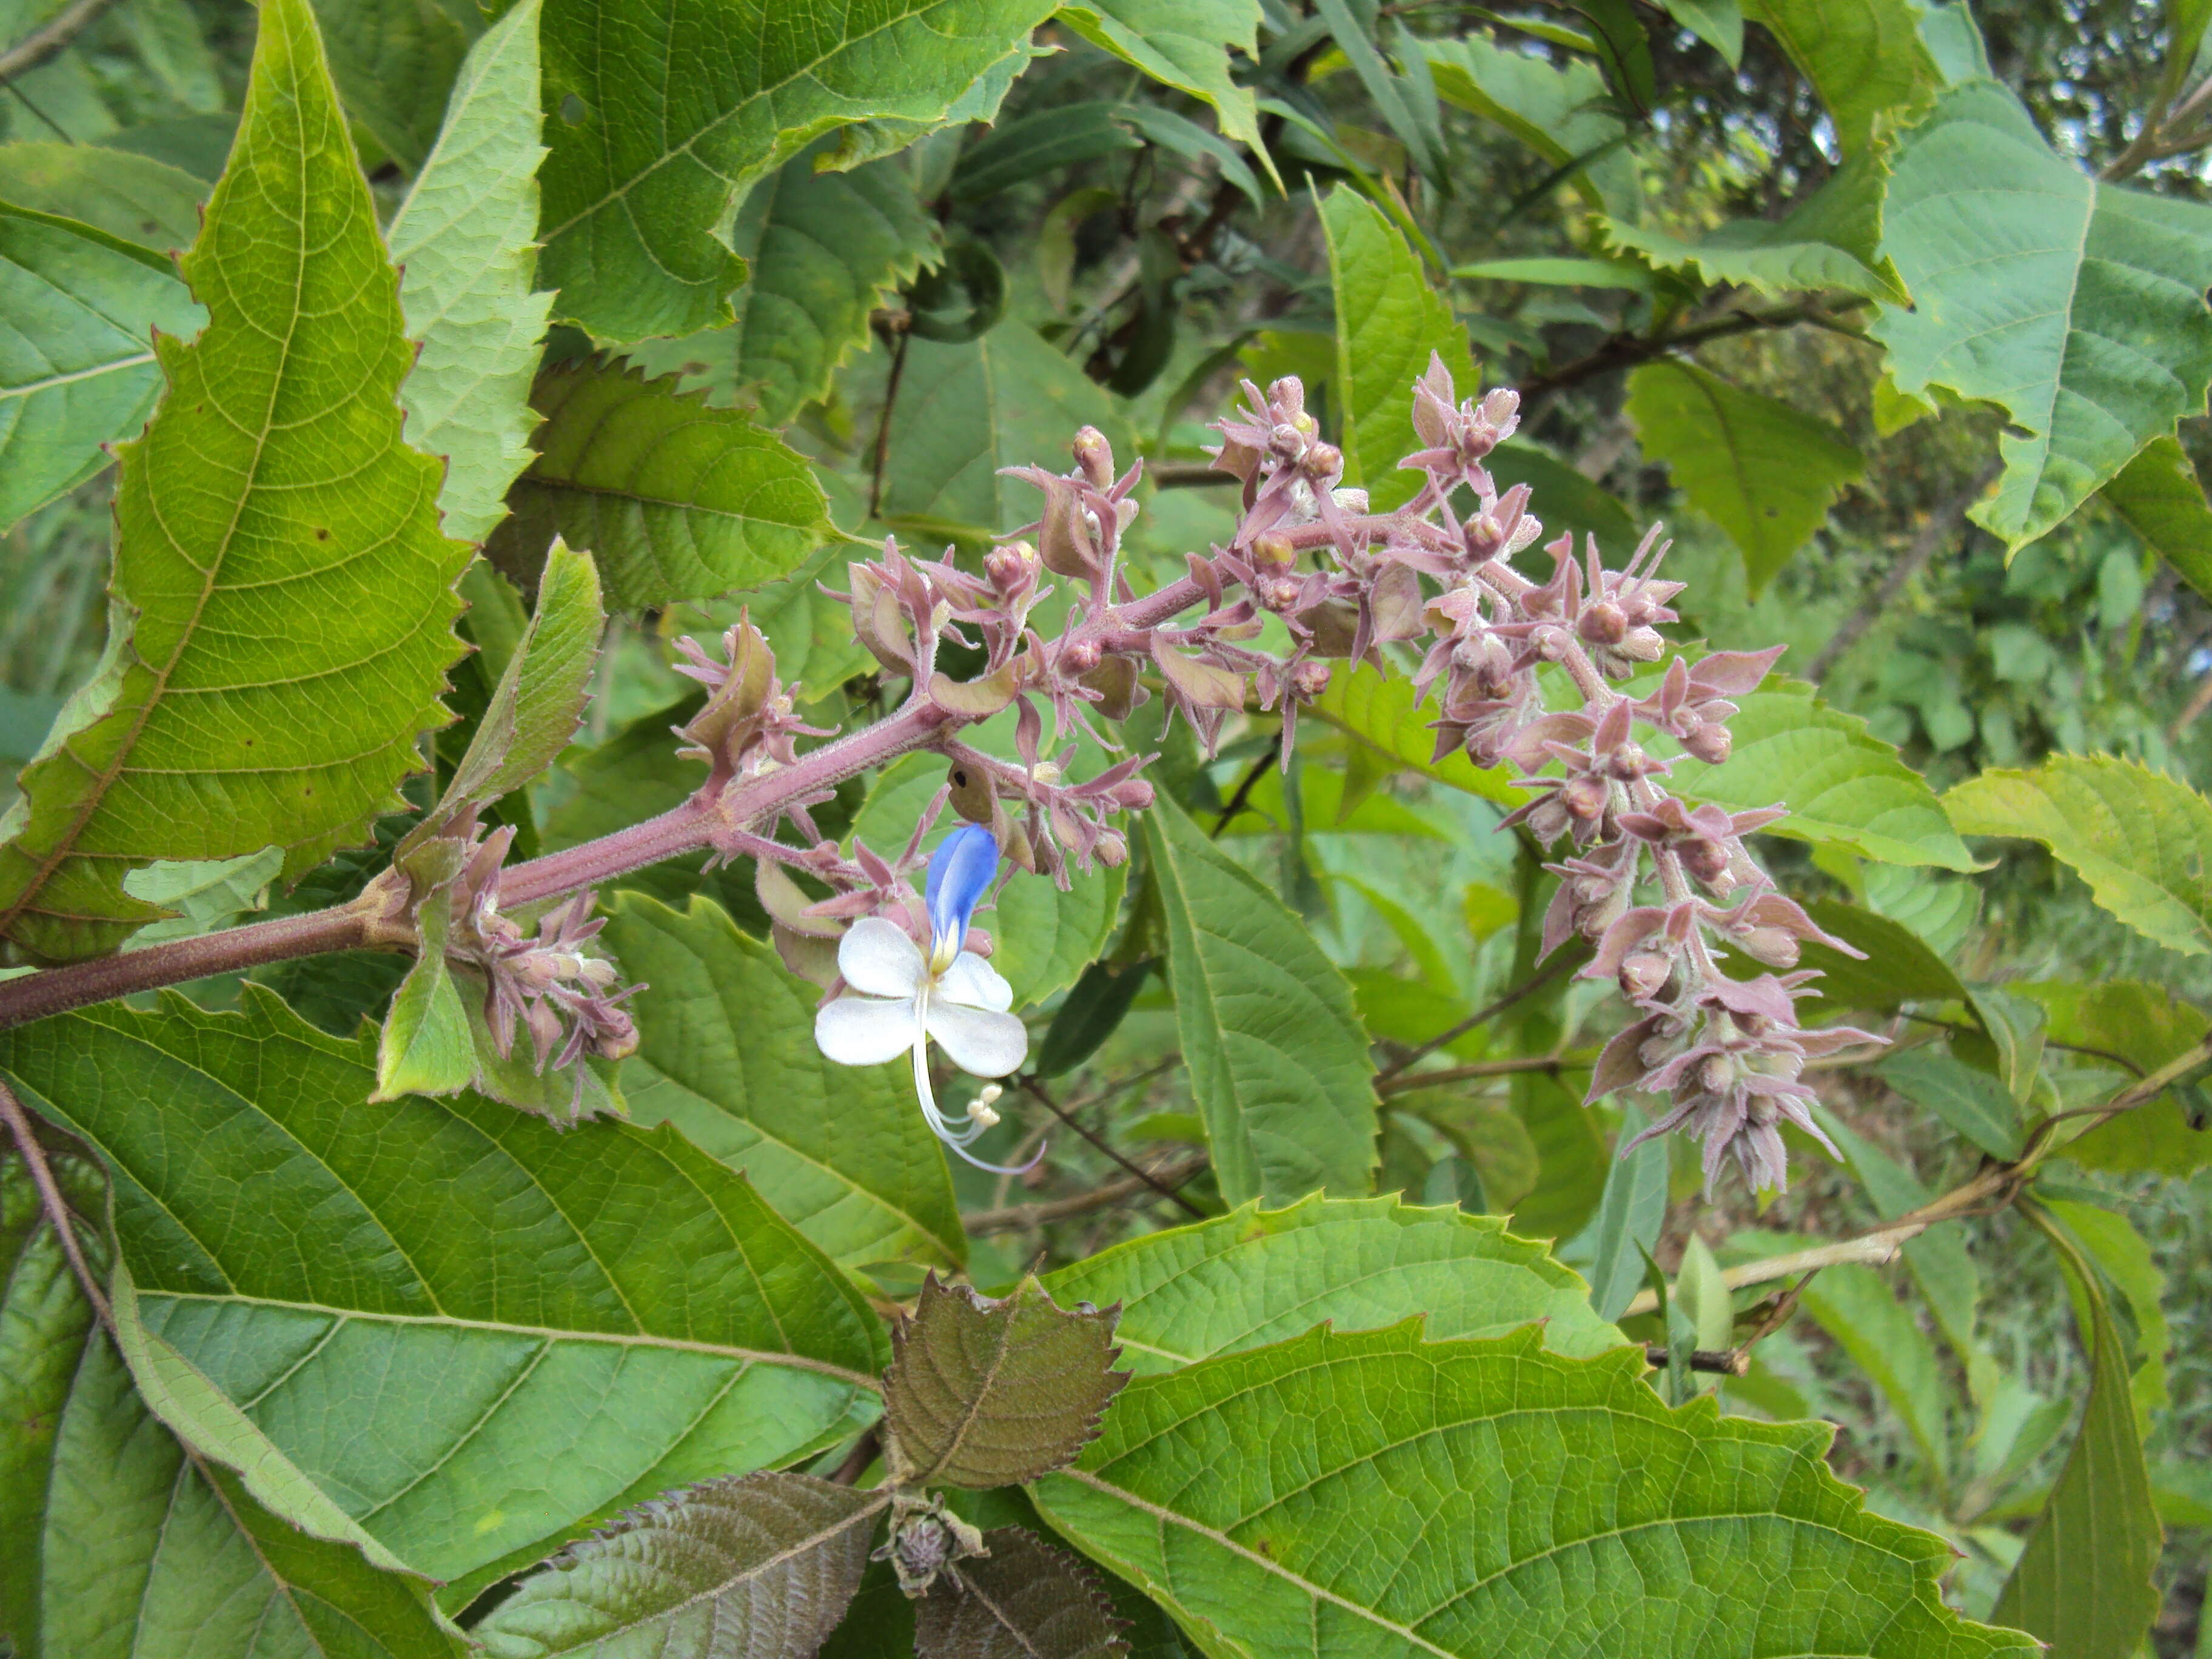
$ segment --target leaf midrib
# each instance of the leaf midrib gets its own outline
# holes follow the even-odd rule
[[[204,574],[199,594],[167,661],[157,669],[139,653],[135,625],[129,647],[131,659],[143,665],[154,678],[149,694],[141,698],[129,721],[126,736],[105,770],[88,770],[94,781],[62,834],[33,865],[33,872],[12,902],[0,910],[0,935],[29,908],[59,868],[126,767],[127,761],[166,691],[167,680],[194,636],[234,540],[246,502],[253,492],[270,434],[275,407],[288,380],[291,352],[302,313],[301,293],[308,256],[304,230],[307,222],[307,167],[304,155],[290,171],[296,214],[290,222],[301,228],[289,246],[294,264],[293,295],[251,462],[234,500],[229,520]],[[295,120],[305,121],[296,91],[301,80],[295,44],[288,54],[284,87],[290,91]],[[154,515],[170,546],[188,567],[198,568],[156,511]],[[84,729],[91,732],[113,712],[112,707]],[[150,476],[146,485],[150,502],[154,486]],[[204,337],[188,349],[204,349]],[[215,261],[215,247],[210,244],[209,258]],[[119,585],[120,547],[117,554]]]
[[[156,355],[149,349],[128,356],[104,362],[87,368],[49,376],[43,380],[0,387],[0,403],[19,398],[25,398],[61,386],[97,378],[155,362]]]
[[[699,1353],[744,1362],[805,1370],[874,1391],[881,1391],[878,1377],[788,1351],[760,1350],[702,1340],[661,1335],[648,1332],[606,1332],[467,1317],[447,1313],[413,1314],[355,1310],[318,1302],[252,1295],[144,1288],[140,1292],[142,1301],[187,1302],[308,1313],[345,1322],[422,1327],[526,1337],[550,1343],[592,1343],[619,1346]]]

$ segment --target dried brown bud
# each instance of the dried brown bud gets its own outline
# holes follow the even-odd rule
[[[956,760],[948,769],[948,782],[951,787],[950,803],[961,817],[971,823],[988,825],[992,822],[996,797],[989,777],[980,769]]]
[[[1133,661],[1123,657],[1106,657],[1096,667],[1081,676],[1081,684],[1103,694],[1098,711],[1107,718],[1117,721],[1126,720],[1145,695],[1139,683],[1139,671]]]

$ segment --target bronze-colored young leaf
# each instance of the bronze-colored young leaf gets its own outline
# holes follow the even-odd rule
[[[886,1496],[792,1473],[761,1473],[707,1481],[643,1504],[554,1557],[471,1632],[491,1659],[549,1659],[556,1654],[654,1655],[659,1659],[804,1659],[841,1621],[866,1570],[874,1518],[888,1502]]]
[[[939,1589],[917,1603],[915,1651],[920,1659],[1103,1659],[1128,1652],[1108,1596],[1094,1571],[1073,1555],[1044,1542],[1026,1528],[1007,1526],[984,1534],[989,1554],[963,1561]]]
[[[1097,1431],[1100,1414],[1129,1376],[1109,1369],[1119,1351],[1109,1345],[1117,1310],[1061,1311],[1033,1278],[999,1301],[982,1297],[969,1288],[939,1283],[933,1273],[924,1285],[914,1314],[900,1320],[893,1334],[894,1360],[885,1376],[885,1413],[891,1471],[900,1485],[937,1481],[977,1489],[1018,1484],[1065,1465]]]

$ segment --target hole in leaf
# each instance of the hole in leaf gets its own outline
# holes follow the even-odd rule
[[[589,111],[583,100],[573,92],[564,96],[559,106],[560,114],[564,121],[572,126],[580,125],[587,117]]]

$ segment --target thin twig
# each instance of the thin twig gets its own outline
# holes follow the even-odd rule
[[[1821,1269],[1815,1267],[1779,1297],[1757,1328],[1735,1345],[1734,1352],[1745,1358],[1745,1370],[1747,1374],[1750,1350],[1784,1325],[1795,1312],[1804,1291]]]
[[[1748,1373],[1749,1356],[1740,1350],[1717,1351],[1699,1349],[1692,1352],[1688,1362],[1691,1371],[1742,1377]],[[1669,1348],[1664,1345],[1647,1345],[1645,1351],[1647,1364],[1656,1369],[1663,1369],[1669,1364]]]
[[[1231,823],[1246,809],[1251,794],[1262,777],[1280,755],[1282,738],[1279,730],[1263,753],[1257,757],[1241,780],[1210,833],[1211,838],[1218,839]]]
[[[1960,528],[1969,508],[2001,471],[2002,461],[1994,459],[1984,465],[1965,488],[1938,503],[1920,528],[1905,555],[1890,567],[1877,588],[1856,608],[1816,653],[1803,672],[1805,678],[1817,685]]]
[[[901,384],[911,336],[910,327],[899,327],[897,338],[887,380],[884,403],[874,446],[869,506],[870,518],[879,517],[886,471],[892,416]]]
[[[1763,329],[1788,327],[1818,318],[1825,325],[1832,320],[1817,302],[1809,301],[1768,312],[1743,311],[1656,339],[1631,334],[1615,335],[1587,356],[1547,374],[1529,377],[1519,386],[1524,408],[1537,398],[1606,373],[1632,368],[1703,343]],[[1836,308],[1851,309],[1869,302],[1854,300]]]
[[[1088,1213],[1158,1191],[1164,1183],[1180,1199],[1172,1190],[1202,1172],[1210,1161],[1206,1153],[1199,1152],[1143,1178],[1124,1177],[1085,1192],[1062,1198],[967,1213],[962,1217],[964,1230],[972,1237],[997,1232],[1025,1231],[1045,1224]]]
[[[2045,1119],[2035,1127],[2020,1156],[2009,1163],[1990,1164],[1965,1183],[1892,1222],[1859,1236],[1725,1269],[1721,1278],[1732,1289],[1767,1282],[1825,1267],[1851,1263],[1883,1265],[1894,1260],[1905,1244],[1939,1221],[1990,1212],[2010,1203],[2024,1188],[2050,1147],[2055,1128],[2063,1121],[2086,1115],[2104,1122],[2157,1098],[2170,1085],[2212,1060],[2212,1035],[2154,1072],[2135,1082],[2101,1105]],[[1624,1311],[1624,1317],[1657,1310],[1657,1297],[1649,1290],[1638,1293]]]
[[[68,47],[79,33],[111,8],[115,0],[75,0],[75,3],[0,55],[0,80],[9,79],[36,69]]]
[[[1492,1003],[1473,1013],[1452,1027],[1381,1071],[1377,1075],[1378,1086],[1479,1026],[1502,1013],[1545,986],[1566,969],[1570,958],[1559,954],[1546,966]]]
[[[834,1484],[848,1486],[854,1486],[880,1455],[883,1443],[881,1425],[879,1420],[862,1433],[846,1458],[828,1478]]]
[[[70,1267],[102,1324],[112,1328],[112,1316],[103,1288],[91,1269],[75,1231],[74,1215],[61,1191],[27,1115],[7,1083],[0,1080],[0,1121],[4,1121],[31,1175],[46,1218],[54,1229]]]
[[[1378,1076],[1376,1091],[1384,1096],[1473,1080],[1530,1073],[1556,1073],[1564,1069],[1587,1069],[1590,1062],[1572,1060],[1555,1056],[1533,1056],[1473,1063],[1440,1070]]]
[[[1159,1196],[1170,1200],[1194,1217],[1203,1217],[1205,1212],[1170,1185],[1166,1185],[1111,1146],[1054,1102],[1036,1077],[1023,1076],[1021,1085],[1069,1127],[1121,1168],[1146,1185],[1152,1187]]]

